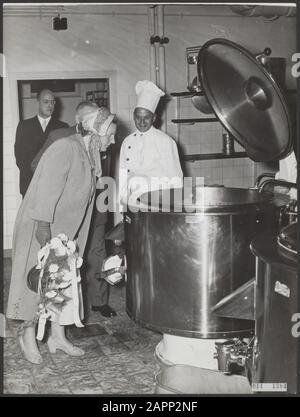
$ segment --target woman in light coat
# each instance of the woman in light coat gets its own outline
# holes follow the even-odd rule
[[[88,151],[92,135],[82,137],[79,133],[56,141],[50,146],[42,156],[18,213],[14,229],[13,244],[13,260],[11,282],[8,302],[7,317],[11,319],[23,320],[19,337],[21,348],[27,360],[33,363],[42,363],[42,358],[39,352],[35,337],[36,316],[39,300],[39,296],[27,287],[27,276],[32,267],[37,264],[37,254],[40,248],[51,238],[63,233],[71,240],[77,239],[79,255],[83,254],[88,234],[94,201],[96,180],[95,163],[95,155],[99,155],[99,151],[93,155]],[[51,333],[47,343],[51,353],[59,349],[73,356],[79,356],[84,354],[83,350],[73,345],[66,339],[64,326],[70,324],[67,317],[66,321],[51,322]],[[79,315],[82,319],[83,313],[81,301]],[[95,113],[95,106],[89,110]],[[80,301],[82,300],[80,291]]]

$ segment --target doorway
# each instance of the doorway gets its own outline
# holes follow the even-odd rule
[[[36,115],[37,106],[36,101],[37,94],[40,90],[45,88],[49,89],[54,93],[56,100],[55,110],[54,113],[55,117],[71,125],[74,125],[76,106],[82,101],[86,100],[95,102],[100,106],[104,106],[110,108],[110,91],[109,78],[78,78],[76,79],[42,79],[18,80],[17,84],[18,88],[18,96],[20,120],[28,119]]]

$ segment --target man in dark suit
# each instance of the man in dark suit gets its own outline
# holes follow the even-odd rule
[[[50,132],[56,129],[68,127],[68,124],[58,120],[52,117],[55,106],[55,98],[52,92],[47,89],[43,89],[37,94],[38,109],[38,113],[35,117],[28,119],[19,122],[16,133],[15,150],[16,163],[20,171],[20,180],[19,184],[20,188],[20,192],[24,198],[24,196],[32,178],[31,163],[34,158],[42,147]]]

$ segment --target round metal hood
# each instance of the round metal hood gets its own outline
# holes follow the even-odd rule
[[[212,39],[203,45],[198,55],[198,75],[204,92],[217,117],[224,126],[244,148],[250,158],[255,161],[268,161],[282,159],[292,151],[292,132],[288,109],[281,91],[270,74],[258,60],[248,51],[239,45],[225,39]]]

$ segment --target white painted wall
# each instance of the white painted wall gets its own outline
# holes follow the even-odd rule
[[[67,14],[69,27],[67,31],[52,31],[51,16],[39,16],[31,17],[4,15],[3,22],[3,39],[7,74],[4,84],[4,248],[11,248],[13,226],[20,200],[18,189],[18,172],[15,166],[13,150],[16,127],[19,119],[16,86],[16,79],[45,78],[55,78],[54,73],[60,77],[75,78],[96,78],[105,77],[108,73],[111,78],[112,111],[116,113],[119,124],[119,135],[121,139],[133,129],[132,113],[135,103],[134,88],[136,81],[150,78],[149,57],[149,37],[147,9],[146,5],[110,6],[99,5],[97,10],[111,13],[106,15],[94,14]],[[185,90],[186,86],[185,48],[202,44],[213,37],[224,37],[237,42],[255,52],[262,51],[267,45],[273,49],[273,56],[285,56],[290,63],[290,58],[296,47],[296,19],[282,17],[273,21],[267,21],[260,17],[246,18],[236,15],[224,8],[212,9],[208,6],[165,5],[165,34],[171,40],[166,46],[167,76],[167,88],[168,92]],[[207,182],[221,182],[226,185],[245,186],[252,185],[255,173],[255,164],[246,158],[233,160],[196,162],[187,164],[187,170],[194,175],[205,176]],[[186,153],[218,151],[221,147],[222,129],[217,123],[200,127],[182,127],[180,140],[186,145]],[[169,121],[175,117],[175,103],[171,102],[168,109],[168,132],[172,135],[176,136],[176,126]],[[189,102],[185,102],[183,111],[189,114],[194,111]],[[293,85],[288,65],[287,76],[288,86],[293,89]]]

